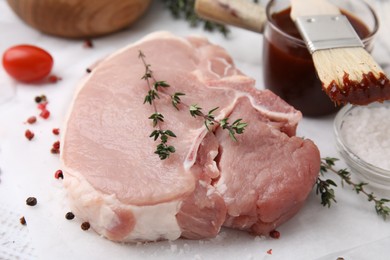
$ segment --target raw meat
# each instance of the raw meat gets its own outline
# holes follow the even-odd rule
[[[140,41],[113,54],[97,65],[81,84],[75,96],[64,127],[61,156],[64,182],[72,209],[78,218],[89,222],[96,232],[114,241],[150,241],[183,237],[193,239],[215,237],[223,225],[250,231],[259,234],[265,234],[292,217],[301,207],[315,182],[320,166],[319,152],[313,142],[293,136],[302,114],[269,91],[259,91],[254,88],[254,80],[244,75],[235,67],[231,58],[222,48],[211,44],[206,39],[197,37],[179,38],[165,32],[159,32],[149,35]],[[163,91],[156,102],[157,110],[165,116],[162,127],[174,131],[177,137],[169,139],[169,143],[177,149],[168,159],[162,161],[154,153],[157,144],[149,136],[154,129],[148,117],[154,112],[153,107],[142,102],[148,90],[145,80],[140,79],[146,70],[138,56],[139,49],[144,53],[156,79],[168,82],[171,86]],[[237,136],[238,142],[231,141],[226,131],[215,125],[211,132],[206,129],[202,118],[192,118],[184,104],[198,104],[206,112],[219,106],[215,113],[217,119],[229,117],[233,120],[240,118],[249,124],[245,133]],[[178,112],[171,104],[169,93],[184,92]]]

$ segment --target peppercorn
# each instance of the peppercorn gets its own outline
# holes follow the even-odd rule
[[[31,130],[27,129],[25,132],[25,136],[28,140],[32,140],[34,136],[34,134]]]
[[[46,109],[43,109],[40,114],[41,117],[45,119],[49,118],[50,114],[50,111]]]
[[[38,119],[34,116],[32,116],[27,119],[27,123],[32,124],[34,124],[37,120]]]
[[[26,221],[24,216],[23,215],[20,219],[20,224],[25,225],[26,225]]]
[[[63,179],[64,178],[62,170],[57,170],[55,173],[55,178],[57,179],[61,179],[59,178]]]
[[[39,103],[37,107],[38,107],[38,109],[42,110],[40,111],[46,110],[46,107],[48,103],[46,102],[42,102],[40,103]]]
[[[37,199],[34,197],[28,197],[26,201],[26,204],[30,206],[35,206],[37,203]]]
[[[41,96],[36,96],[35,98],[35,102],[39,104],[42,100]]]
[[[89,68],[87,68],[86,71],[87,73],[91,73],[93,71]]]
[[[54,142],[52,147],[54,148],[52,149],[56,149],[59,150],[60,148],[60,141],[56,141],[57,142]]]
[[[60,152],[60,150],[59,149],[51,148],[51,153],[54,154],[59,154]]]
[[[83,222],[81,225],[81,229],[85,231],[89,229],[90,227],[90,223],[88,222]]]
[[[66,219],[70,220],[74,219],[75,215],[71,212],[67,212],[65,216]]]
[[[87,48],[93,48],[93,43],[90,39],[86,39],[85,41],[84,39],[84,47]]]
[[[48,81],[51,83],[56,83],[60,80],[62,80],[62,78],[55,75],[51,75],[48,77]]]
[[[271,237],[275,239],[279,239],[280,237],[280,232],[276,230],[273,230],[269,233],[270,237]]]
[[[55,135],[59,135],[60,131],[60,129],[58,128],[53,128],[52,133]]]

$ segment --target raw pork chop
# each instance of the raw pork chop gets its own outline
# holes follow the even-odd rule
[[[236,69],[231,58],[222,48],[211,44],[205,39],[194,37],[183,39],[161,32],[149,35],[140,41],[113,54],[97,65],[81,84],[75,97],[67,118],[62,139],[61,161],[65,177],[64,182],[72,209],[80,219],[88,221],[99,234],[116,241],[141,241],[184,238],[196,239],[215,237],[223,225],[253,232],[264,235],[293,216],[303,204],[317,177],[320,161],[318,150],[313,142],[293,136],[302,114],[268,91],[259,91],[254,88],[254,80],[244,75]],[[170,85],[156,102],[158,111],[164,115],[163,129],[172,129],[178,137],[168,140],[177,150],[167,159],[162,161],[154,152],[157,144],[148,135],[154,130],[148,117],[154,112],[153,107],[142,102],[148,90],[145,80],[140,79],[146,70],[138,56],[139,49],[144,53],[156,79],[167,81]],[[184,104],[198,104],[206,112],[216,107],[220,107],[215,113],[218,120],[229,116],[233,120],[239,118],[248,123],[245,133],[237,136],[238,142],[231,141],[226,131],[215,125],[211,132],[205,128],[202,118],[192,118]],[[179,112],[172,107],[169,93],[184,92]]]

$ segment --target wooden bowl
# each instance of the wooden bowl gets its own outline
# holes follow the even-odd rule
[[[19,17],[25,22],[31,26],[45,33],[58,36],[70,38],[90,38],[105,35],[122,29],[130,25],[134,22],[146,11],[152,0],[7,0],[8,4]]]

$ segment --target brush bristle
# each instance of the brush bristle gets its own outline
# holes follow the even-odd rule
[[[349,75],[349,80],[359,82],[363,79],[363,75],[372,72],[377,78],[383,71],[377,63],[373,59],[369,53],[365,49],[358,47],[353,48],[340,48],[317,51],[313,53],[313,59],[318,75],[324,86],[327,89],[333,80],[338,85],[340,89],[344,89],[344,78],[346,74]]]
[[[324,89],[331,99],[337,103],[367,104],[374,101],[381,101],[389,99],[390,87],[389,81],[381,68],[367,51],[360,47],[354,47],[352,48],[339,48],[322,50],[314,52],[312,56],[318,76],[322,83]],[[372,93],[382,93],[380,96]]]

